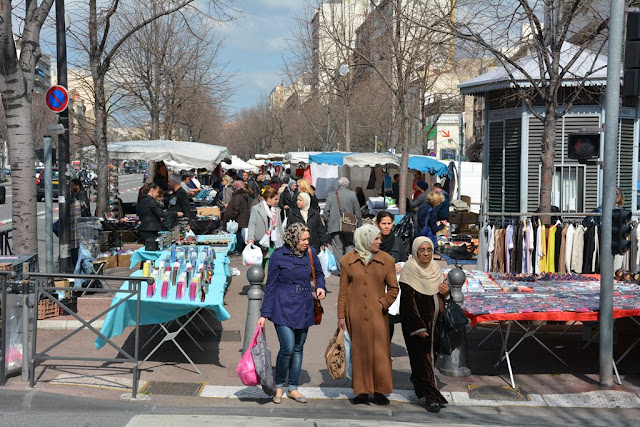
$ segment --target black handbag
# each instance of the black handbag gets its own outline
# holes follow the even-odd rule
[[[445,304],[443,316],[444,330],[445,328],[448,332],[453,331],[458,331],[462,328],[465,327],[468,322],[468,319],[459,305],[451,298]]]
[[[463,334],[457,331],[447,331],[447,329],[444,325],[444,321],[439,319],[438,323],[439,331],[439,340],[438,353],[450,355],[452,352],[462,344]]]

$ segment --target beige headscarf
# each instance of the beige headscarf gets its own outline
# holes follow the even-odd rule
[[[425,295],[434,295],[438,293],[438,287],[443,281],[443,275],[441,267],[436,263],[432,261],[425,265],[419,263],[417,255],[418,248],[426,242],[433,248],[433,242],[429,238],[420,236],[415,239],[412,246],[412,255],[405,264],[402,270],[399,281],[405,283],[410,286],[416,291]]]
[[[357,229],[354,234],[355,245],[355,249],[365,263],[366,265],[370,261],[373,256],[373,254],[370,249],[373,243],[376,238],[380,233],[380,229],[376,226],[372,224],[366,224]]]
[[[310,195],[304,192],[302,192],[298,194],[298,198],[301,198],[303,201],[303,205],[301,209],[300,207],[300,212],[305,222],[307,221],[309,209],[310,208],[311,200]]]

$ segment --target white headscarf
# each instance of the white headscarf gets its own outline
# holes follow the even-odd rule
[[[425,295],[434,295],[438,293],[439,286],[443,281],[443,275],[441,267],[436,263],[432,261],[425,265],[418,262],[418,258],[417,254],[418,248],[426,242],[434,249],[433,242],[429,238],[420,236],[415,239],[412,246],[412,255],[405,264],[402,270],[399,281],[410,286],[416,291]]]
[[[366,224],[357,229],[354,234],[355,245],[355,249],[365,263],[367,265],[373,256],[371,250],[371,246],[376,238],[380,233],[380,229],[376,226],[372,224]]]
[[[304,192],[299,193],[297,196],[303,200],[303,205],[300,209],[300,212],[305,222],[307,221],[309,209],[310,207],[311,199],[309,194]]]

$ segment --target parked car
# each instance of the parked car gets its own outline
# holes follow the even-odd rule
[[[43,167],[40,173],[36,180],[37,192],[37,201],[43,201],[45,197],[44,180],[44,169]],[[59,191],[58,186],[59,175],[58,168],[56,167],[52,169],[52,187],[53,198],[58,198]]]

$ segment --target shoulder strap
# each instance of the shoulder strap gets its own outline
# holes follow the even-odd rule
[[[314,264],[312,256],[312,253],[311,248],[308,248],[308,253],[310,261],[312,276],[313,280],[313,284],[314,288],[317,286],[316,283],[316,276]]]
[[[339,198],[338,191],[335,192],[338,206],[339,212],[342,213],[342,211],[340,202]]]

